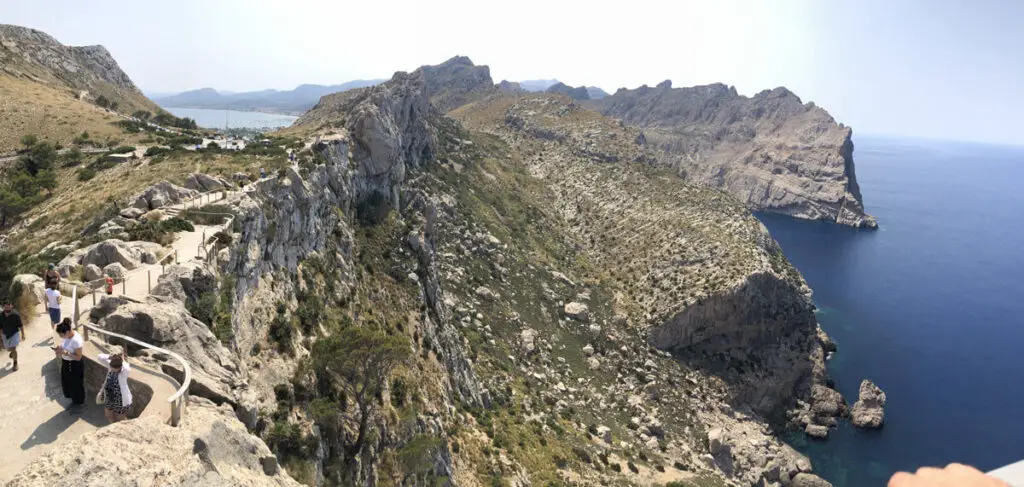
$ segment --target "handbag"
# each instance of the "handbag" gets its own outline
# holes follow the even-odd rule
[[[99,392],[97,393],[96,398],[96,403],[99,405],[103,405],[106,401],[105,388],[101,388]]]

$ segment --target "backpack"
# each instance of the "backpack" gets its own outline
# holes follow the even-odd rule
[[[55,271],[47,271],[45,278],[46,287],[53,289],[57,287],[60,277]]]

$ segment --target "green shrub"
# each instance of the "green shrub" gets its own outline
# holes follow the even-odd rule
[[[137,149],[133,146],[120,146],[108,151],[112,154],[125,154],[134,152]]]
[[[391,381],[390,399],[393,406],[397,408],[401,408],[406,404],[409,391],[409,388],[404,379],[400,377],[396,377]]]
[[[300,427],[296,424],[284,422],[275,422],[267,434],[266,443],[277,456],[286,458],[291,457],[298,457],[300,458],[312,452],[310,446],[311,441],[302,434]]]
[[[164,231],[173,233],[180,232],[193,232],[195,229],[192,223],[180,217],[174,217],[160,222],[161,227]]]
[[[186,303],[186,307],[190,314],[195,318],[212,328],[213,327],[217,304],[217,295],[212,292],[207,292],[202,294],[195,299],[189,299]]]
[[[143,155],[147,157],[152,157],[171,152],[171,149],[157,146],[149,146]]]
[[[89,167],[82,167],[77,172],[77,179],[83,182],[88,181],[92,179],[96,176],[96,172],[93,168]]]
[[[296,331],[294,322],[284,314],[277,314],[273,319],[269,331],[269,339],[274,342],[279,353],[290,354],[294,353],[294,347],[293,342]]]

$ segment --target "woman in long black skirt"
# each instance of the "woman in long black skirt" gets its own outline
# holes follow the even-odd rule
[[[82,361],[82,357],[84,342],[80,334],[72,329],[70,319],[66,319],[56,327],[57,333],[64,339],[60,347],[55,349],[61,359],[61,383],[64,396],[71,399],[72,403],[69,411],[73,413],[80,412],[84,407],[85,400],[84,377],[84,365]]]

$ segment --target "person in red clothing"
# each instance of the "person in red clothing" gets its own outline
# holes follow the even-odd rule
[[[106,276],[105,278],[106,292],[107,295],[112,295],[113,293],[114,280],[111,276]]]

